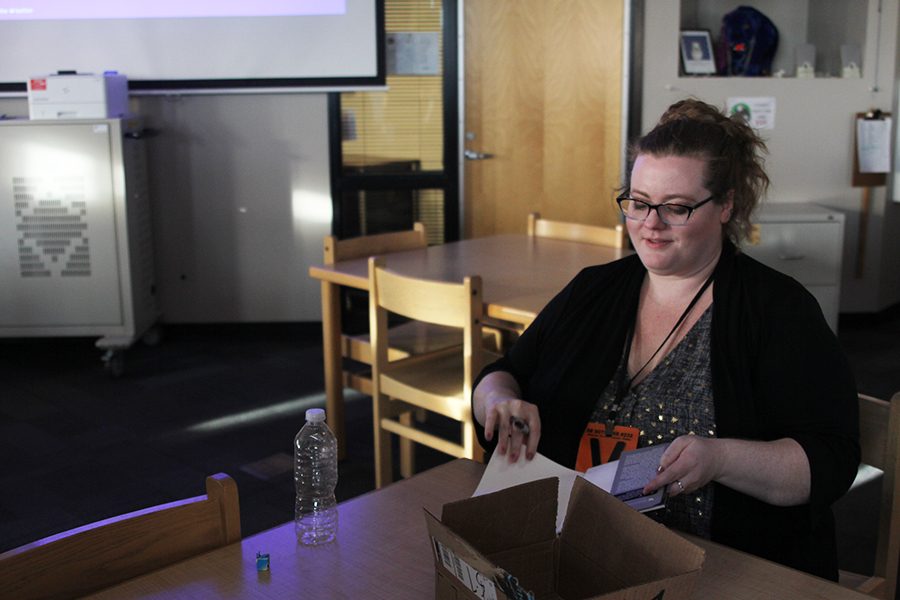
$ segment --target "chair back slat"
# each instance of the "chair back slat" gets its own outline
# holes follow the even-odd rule
[[[471,317],[471,306],[475,297],[480,300],[481,294],[481,281],[479,277],[466,277],[462,285],[458,284],[407,277],[383,268],[375,268],[373,275],[378,291],[378,305],[391,312],[419,321],[451,327],[465,328]],[[472,317],[480,317],[479,309]]]
[[[206,478],[206,495],[169,503],[118,516],[55,535],[0,554],[0,597],[21,599],[40,598],[71,598],[91,593],[187,558],[241,540],[238,492],[236,484],[231,477],[222,473]]]
[[[885,471],[889,432],[888,426],[891,410],[891,403],[868,396],[860,395],[859,404],[860,437],[861,451],[861,462]]]
[[[342,261],[388,253],[419,249],[427,247],[427,236],[424,224],[416,222],[411,230],[370,235],[339,240],[334,236],[325,236],[324,241],[324,264],[329,265]]]
[[[614,227],[607,227],[551,220],[541,218],[539,213],[530,213],[528,217],[528,224],[527,231],[530,236],[587,243],[622,249],[626,244],[626,236],[624,226],[619,224]]]

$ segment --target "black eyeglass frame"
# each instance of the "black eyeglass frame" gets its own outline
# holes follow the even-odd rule
[[[695,210],[713,200],[718,195],[714,194],[692,206],[679,203],[672,203],[652,204],[643,200],[637,199],[630,196],[626,193],[617,197],[615,200],[623,216],[628,219],[640,222],[646,221],[652,210],[656,210],[659,219],[664,223],[670,226],[685,226]],[[688,212],[683,223],[669,223],[659,210],[662,207],[679,207],[687,210]],[[648,207],[647,215],[643,218],[637,218],[628,215],[622,206],[622,201],[628,201],[640,203]]]

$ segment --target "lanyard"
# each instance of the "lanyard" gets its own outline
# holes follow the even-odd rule
[[[612,432],[617,414],[617,412],[622,405],[625,396],[634,381],[652,361],[682,324],[708,287],[712,284],[714,277],[714,271],[702,285],[668,334],[650,357],[632,377],[627,378],[627,366],[630,355],[637,316],[635,314],[635,321],[630,326],[627,333],[622,363],[616,374],[615,389],[615,400],[607,418],[606,431]]]

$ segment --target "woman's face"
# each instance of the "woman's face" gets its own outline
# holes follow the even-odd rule
[[[626,225],[632,242],[642,262],[651,273],[665,276],[688,277],[696,274],[718,258],[722,246],[723,226],[730,218],[732,206],[730,199],[719,205],[718,198],[694,210],[684,226],[669,226],[660,219],[657,211],[651,210],[645,222],[626,219]],[[637,157],[632,170],[630,196],[651,204],[674,203],[693,206],[712,196],[704,186],[705,161],[697,158],[674,156],[655,156],[642,154]]]

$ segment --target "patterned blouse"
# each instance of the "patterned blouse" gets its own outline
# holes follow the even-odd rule
[[[616,424],[637,427],[640,431],[638,447],[650,446],[656,443],[669,442],[682,434],[716,437],[716,430],[710,361],[710,342],[712,311],[710,307],[673,350],[638,384],[632,387],[625,395],[617,413]],[[669,499],[664,509],[647,513],[652,518],[670,527],[706,538],[710,537],[711,512],[713,508],[713,486],[707,485],[693,492],[679,495]],[[614,405],[617,374],[600,396],[591,417],[592,422],[605,423]],[[618,370],[626,368],[621,362]]]

